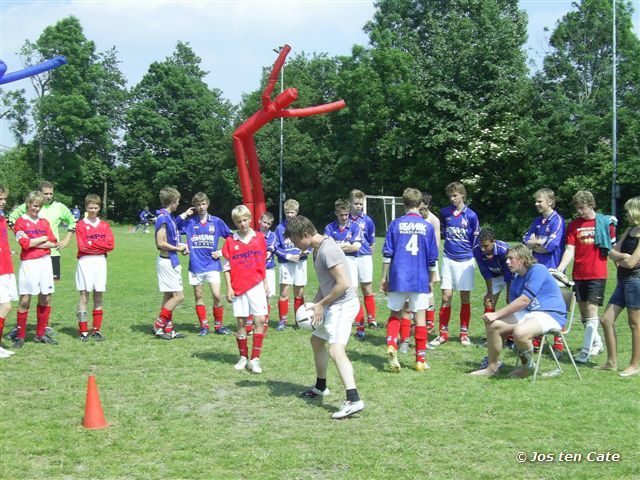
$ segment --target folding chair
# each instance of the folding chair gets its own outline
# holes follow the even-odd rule
[[[548,331],[542,336],[542,340],[539,349],[537,360],[535,366],[532,384],[535,383],[538,373],[542,355],[545,345],[549,348],[551,355],[557,366],[557,370],[558,374],[562,372],[561,366],[552,349],[552,342],[546,341],[548,335],[560,335],[565,350],[575,370],[577,376],[580,381],[582,380],[579,370],[570,351],[566,338],[572,327],[576,306],[576,297],[573,288],[573,282],[569,281],[565,275],[559,272],[551,271],[552,274],[556,280],[559,286],[567,307],[567,321],[562,329],[556,329]]]

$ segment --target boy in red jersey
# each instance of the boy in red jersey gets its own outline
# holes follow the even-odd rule
[[[264,321],[268,312],[267,301],[269,289],[266,277],[266,255],[267,249],[264,234],[255,231],[250,227],[252,218],[251,213],[245,205],[239,205],[232,210],[232,219],[238,229],[236,233],[227,239],[222,249],[222,254],[228,263],[224,266],[224,271],[227,288],[227,300],[233,303],[233,309],[237,322],[237,329],[236,336],[240,357],[234,368],[239,371],[247,368],[253,373],[258,374],[262,373],[260,357],[264,335]],[[254,318],[253,343],[250,361],[248,361],[247,330],[246,332],[247,321],[250,316]]]
[[[114,248],[114,236],[108,223],[99,219],[98,215],[101,209],[101,198],[95,194],[88,194],[85,199],[86,217],[78,222],[76,226],[76,235],[78,247],[78,263],[76,273],[76,288],[80,292],[77,313],[79,326],[80,340],[86,342],[89,337],[86,311],[90,293],[93,291],[93,309],[92,313],[93,327],[91,337],[96,341],[104,341],[101,331],[103,317],[102,295],[106,290],[107,271],[106,254]]]
[[[5,320],[11,310],[11,301],[18,300],[17,289],[11,256],[11,252],[8,240],[8,233],[7,222],[4,213],[5,208],[9,191],[4,186],[0,185],[0,338],[2,338],[2,332]],[[0,358],[7,358],[15,353],[13,352],[0,347]]]
[[[32,191],[27,196],[25,200],[27,209],[26,213],[17,219],[14,226],[16,238],[22,249],[21,254],[21,264],[19,274],[18,290],[20,296],[17,314],[17,332],[13,347],[18,348],[24,346],[28,313],[32,296],[38,295],[36,335],[34,339],[35,343],[58,344],[44,332],[49,320],[51,295],[55,291],[50,250],[58,245],[47,219],[37,217],[44,202],[44,197],[40,192]]]

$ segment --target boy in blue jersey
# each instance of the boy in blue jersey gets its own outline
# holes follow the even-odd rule
[[[522,378],[528,375],[534,368],[532,339],[550,330],[562,329],[566,321],[566,305],[559,287],[546,267],[537,263],[530,250],[524,245],[518,245],[508,250],[507,263],[514,277],[509,290],[510,303],[495,312],[484,313],[489,358],[488,366],[470,373],[476,376],[493,376],[499,371],[499,358],[502,347],[502,336],[512,333],[514,337],[522,365],[510,374],[515,378]]]
[[[364,206],[366,198],[365,194],[359,190],[355,189],[350,192],[350,209],[349,220],[357,223],[360,228],[362,237],[360,250],[355,258],[357,268],[358,278],[363,296],[363,301],[367,314],[367,323],[369,328],[378,329],[378,324],[376,318],[376,306],[372,288],[373,272],[373,251],[375,243],[375,225],[372,219],[364,213]],[[363,322],[364,318],[364,312],[362,309],[356,318],[356,323]]]
[[[474,284],[474,265],[473,248],[476,243],[479,230],[479,221],[475,212],[465,205],[467,191],[461,182],[452,182],[444,189],[451,203],[440,211],[444,238],[444,253],[442,263],[441,287],[442,291],[441,307],[439,313],[439,336],[429,344],[435,347],[448,341],[449,334],[448,327],[451,314],[452,295],[455,290],[460,291],[461,306],[460,311],[460,343],[465,346],[471,345],[468,334],[471,312],[471,294]]]
[[[279,315],[279,321],[276,331],[282,331],[286,328],[289,307],[288,302],[291,286],[293,286],[294,298],[294,313],[304,302],[304,288],[307,282],[307,257],[309,252],[298,249],[290,239],[285,237],[284,233],[288,222],[297,216],[299,211],[299,202],[293,199],[288,199],[284,204],[284,208],[285,220],[276,227],[275,233],[277,240],[275,252],[279,262],[280,267],[279,272],[280,295],[278,303]]]
[[[276,249],[277,238],[274,232],[270,230],[273,224],[274,220],[273,214],[269,212],[265,212],[261,217],[259,223],[260,231],[265,237],[267,247],[266,262],[266,278],[269,289],[268,295],[268,299],[275,295],[276,289],[275,249]],[[264,322],[264,332],[266,336],[268,329],[268,323],[271,307],[269,301],[267,301],[268,312]]]
[[[180,199],[180,193],[174,188],[168,187],[161,190],[159,194],[160,203],[162,207],[157,213],[155,228],[155,239],[156,247],[160,252],[156,262],[159,289],[163,296],[161,311],[154,325],[155,335],[166,340],[171,340],[185,337],[173,329],[172,314],[174,309],[183,302],[184,298],[181,274],[181,267],[177,253],[189,254],[188,245],[179,242],[179,235],[176,223],[172,214],[177,209]]]
[[[523,237],[523,242],[532,252],[537,261],[549,269],[556,269],[560,263],[564,252],[565,234],[565,219],[555,210],[556,202],[554,191],[548,188],[542,188],[534,193],[535,208],[540,215],[532,223],[528,231]],[[560,336],[554,336],[553,350],[557,358],[561,358],[563,351],[563,346]],[[540,344],[541,337],[534,339],[533,344],[536,352]]]
[[[222,269],[221,260],[221,250],[217,248],[220,238],[228,238],[232,232],[223,220],[208,213],[210,202],[208,196],[202,192],[197,192],[192,199],[192,206],[177,218],[177,227],[186,235],[188,247],[190,252],[189,267],[189,284],[193,286],[196,312],[200,326],[199,336],[205,336],[209,334],[209,327],[205,302],[203,296],[203,284],[208,283],[213,299],[214,333],[227,336],[230,332],[223,324],[224,307],[222,302],[220,273]]]
[[[357,256],[362,244],[362,237],[359,225],[355,222],[349,219],[350,205],[346,200],[338,199],[335,203],[335,214],[337,219],[326,226],[324,234],[334,239],[339,247],[342,249],[346,256],[349,278],[354,289],[357,293],[358,281],[358,268],[356,262]],[[364,311],[361,305],[356,320],[356,340],[363,340],[365,336],[364,327]]]
[[[418,189],[406,188],[403,194],[403,200],[407,213],[391,222],[386,235],[382,252],[383,258],[381,285],[381,291],[388,295],[388,307],[391,311],[387,326],[387,357],[390,371],[399,372],[401,367],[397,357],[398,346],[397,339],[400,328],[400,318],[404,305],[408,302],[408,310],[414,313],[415,326],[416,371],[426,371],[430,366],[426,363],[427,335],[425,312],[429,305],[429,285],[433,283],[438,255],[438,249],[433,228],[418,212],[422,202],[422,194]]]
[[[135,228],[133,233],[137,233],[139,229],[142,229],[143,233],[148,233],[148,229],[150,221],[156,220],[151,213],[148,206],[145,206],[144,209],[139,212],[139,222]]]
[[[487,290],[484,297],[485,309],[485,313],[495,310],[501,291],[505,289],[508,301],[509,286],[511,279],[511,273],[507,264],[507,252],[510,246],[501,240],[497,240],[494,230],[490,228],[484,228],[479,231],[478,244],[473,248],[473,253],[482,276],[485,281]],[[487,309],[488,305],[492,305],[493,309]]]

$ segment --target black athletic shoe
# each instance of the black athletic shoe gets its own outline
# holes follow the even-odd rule
[[[86,333],[83,333],[79,335],[79,340],[82,342],[87,342],[89,337],[90,336]]]
[[[102,332],[95,330],[92,334],[92,339],[97,342],[103,342],[105,339],[101,333]]]
[[[25,341],[23,338],[16,338],[13,343],[13,347],[14,349],[18,349],[22,347],[24,345]]]
[[[42,335],[44,336],[35,336],[34,338],[34,342],[36,343],[49,344],[54,345],[58,344],[58,342],[47,335]]]
[[[17,328],[13,328],[5,337],[10,340],[14,342],[17,338],[18,329]]]
[[[182,334],[174,330],[174,331],[167,333],[164,334],[160,337],[164,340],[171,340],[176,339],[185,338],[185,335]]]

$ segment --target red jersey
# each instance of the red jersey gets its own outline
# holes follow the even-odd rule
[[[228,268],[230,269],[231,285],[235,295],[242,295],[265,279],[266,273],[266,242],[263,233],[253,231],[247,243],[242,242],[236,234],[227,238],[222,249],[222,255],[229,261]]]
[[[43,257],[50,254],[50,249],[34,247],[29,247],[30,239],[37,238],[46,235],[49,242],[57,243],[57,239],[53,234],[49,223],[45,218],[39,218],[35,221],[24,215],[17,219],[14,225],[14,231],[18,242],[22,248],[20,258],[24,261]]]
[[[14,271],[11,256],[11,252],[8,239],[8,229],[6,219],[3,215],[0,215],[0,275],[12,274]]]
[[[107,222],[99,220],[97,224],[93,225],[86,218],[76,223],[76,236],[78,248],[77,258],[88,255],[105,255],[114,249],[114,238],[110,226]]]
[[[581,218],[575,218],[569,225],[567,231],[567,244],[575,246],[575,252],[573,270],[573,280],[585,280],[606,279],[608,271],[607,256],[602,253],[599,247],[595,246],[595,226],[596,222],[595,218],[589,220]],[[614,225],[609,225],[610,236],[614,241],[616,237]]]

